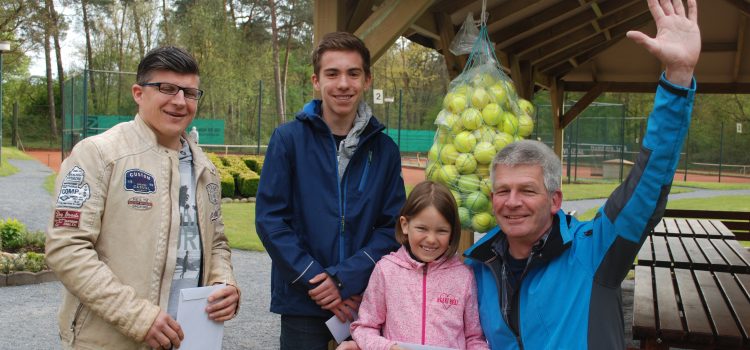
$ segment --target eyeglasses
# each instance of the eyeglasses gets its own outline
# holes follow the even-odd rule
[[[169,83],[159,82],[153,82],[151,83],[142,83],[138,85],[143,86],[154,86],[158,88],[159,92],[170,95],[176,95],[181,89],[184,93],[184,97],[189,99],[198,100],[204,95],[204,91],[199,89],[193,88],[189,88],[181,87],[177,85]]]

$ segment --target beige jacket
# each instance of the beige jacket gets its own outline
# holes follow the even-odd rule
[[[49,226],[46,244],[47,261],[66,288],[58,317],[61,338],[65,347],[81,349],[135,349],[147,347],[143,340],[160,309],[166,312],[171,284],[176,265],[180,222],[178,152],[158,145],[155,134],[137,115],[134,121],[122,123],[100,135],[87,138],[76,145],[71,154],[63,163],[56,183],[57,197],[52,221]],[[220,186],[216,169],[197,146],[191,143],[197,181],[196,200],[203,251],[202,284],[225,283],[236,286],[231,263],[231,252],[226,239],[220,208]]]

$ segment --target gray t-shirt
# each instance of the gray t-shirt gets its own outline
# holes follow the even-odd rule
[[[199,286],[202,266],[202,250],[199,227],[197,221],[197,215],[195,195],[196,183],[193,164],[193,158],[187,142],[181,140],[183,146],[179,153],[180,191],[179,196],[180,226],[177,250],[177,260],[169,297],[168,312],[176,320],[180,289],[191,288]]]

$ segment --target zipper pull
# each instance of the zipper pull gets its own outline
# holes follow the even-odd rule
[[[343,214],[341,217],[341,231],[343,234],[344,230],[345,224],[345,218]]]

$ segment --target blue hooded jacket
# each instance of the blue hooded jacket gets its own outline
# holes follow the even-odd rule
[[[321,309],[306,293],[315,286],[309,284],[310,279],[325,271],[336,280],[343,299],[363,292],[376,262],[384,255],[399,248],[394,232],[399,212],[405,200],[399,149],[390,137],[381,132],[385,127],[372,116],[359,137],[359,143],[340,179],[338,173],[337,145],[329,128],[320,115],[321,100],[314,100],[304,106],[296,119],[277,128],[272,135],[265,158],[256,200],[256,226],[258,234],[272,260],[272,289],[271,312],[290,315],[331,317],[332,313]]]
[[[662,76],[658,89],[641,150],[627,178],[612,194],[593,220],[581,222],[559,210],[554,219],[552,230],[545,240],[541,240],[533,247],[520,283],[516,291],[509,291],[512,287],[502,275],[507,275],[506,251],[507,243],[506,236],[498,226],[465,252],[467,262],[474,270],[478,291],[478,303],[483,331],[492,349],[625,349],[624,328],[620,285],[630,269],[637,254],[646,237],[663,215],[684,139],[689,126],[695,91],[695,81],[689,89],[673,85]]]

